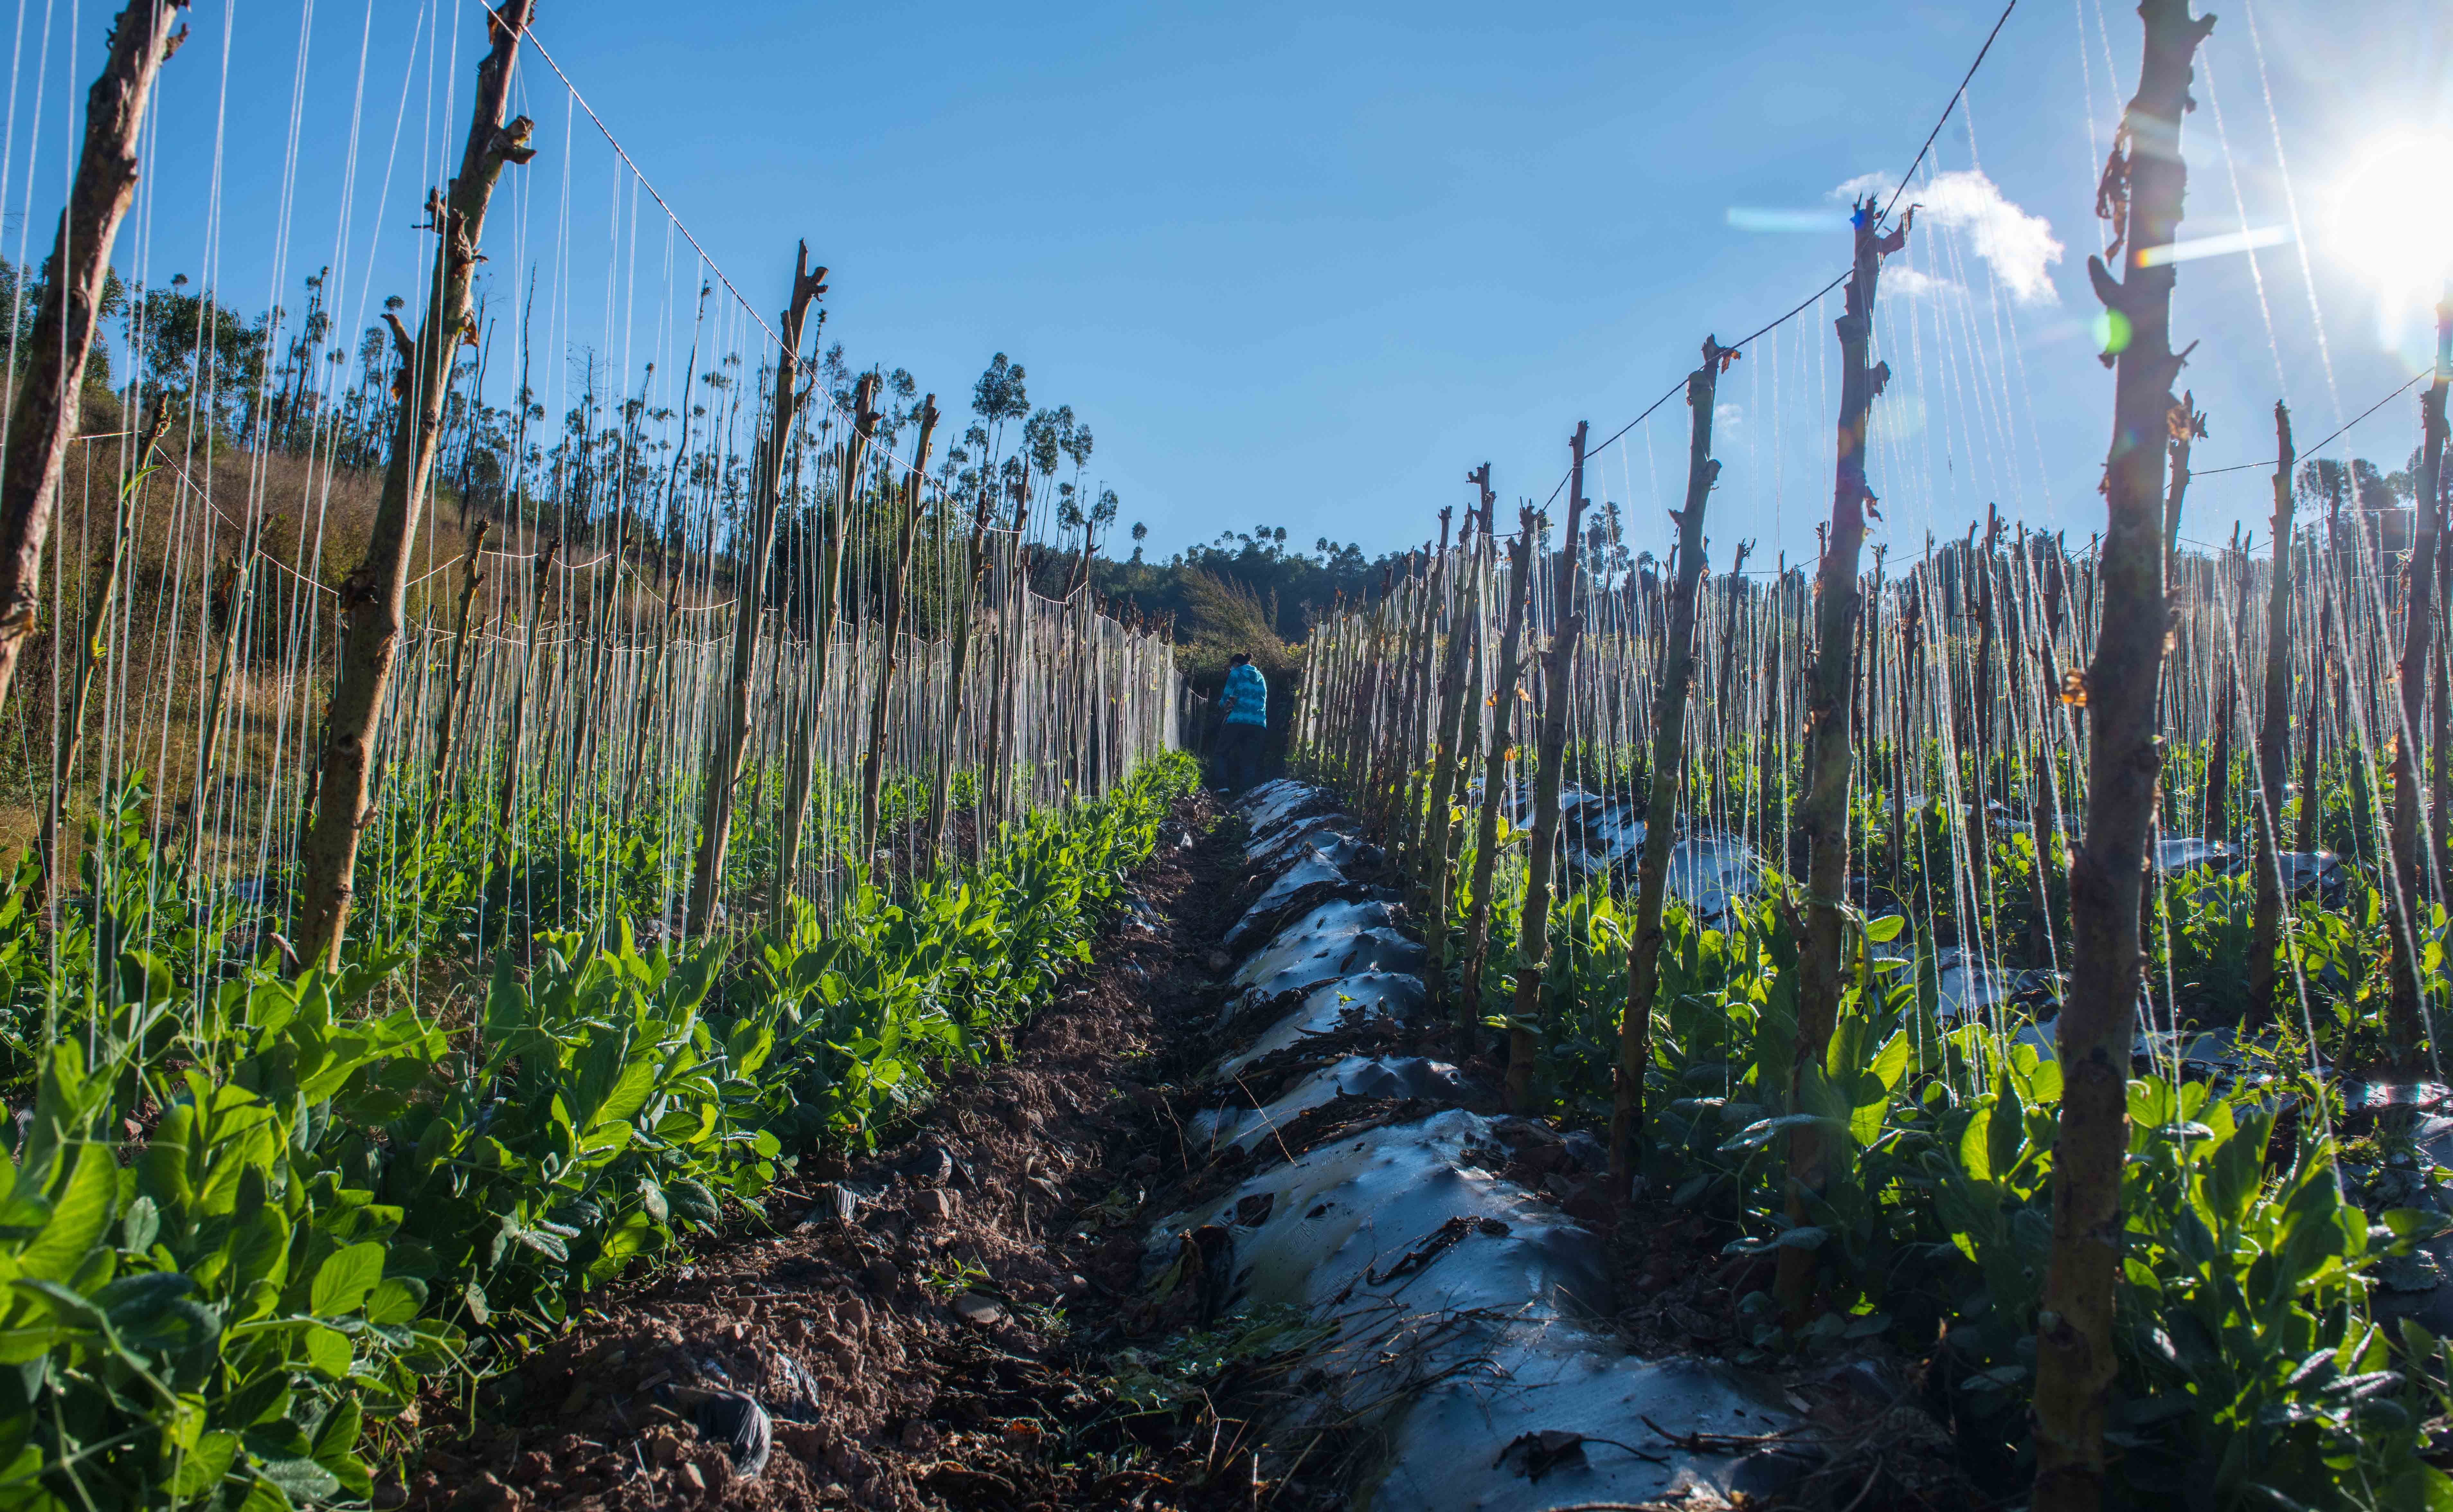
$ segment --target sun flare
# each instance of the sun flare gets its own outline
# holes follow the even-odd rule
[[[2388,303],[2433,299],[2453,270],[2453,134],[2405,132],[2373,142],[2340,181],[2333,199],[2332,232],[2337,253],[2372,281]]]

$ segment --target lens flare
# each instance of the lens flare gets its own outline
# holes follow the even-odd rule
[[[2453,134],[2413,132],[2382,138],[2371,145],[2340,182],[2333,199],[2332,239],[2337,254],[2373,281],[2388,305],[2432,302],[2453,271]]]

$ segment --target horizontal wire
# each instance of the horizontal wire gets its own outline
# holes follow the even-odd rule
[[[2016,6],[2017,0],[2009,1],[1902,179],[1881,219],[1886,220],[1961,100]],[[1826,296],[1850,276],[1845,270],[1784,314],[1724,349],[1737,351],[1789,322]],[[1684,387],[1685,377],[1601,444],[1586,449],[1587,459],[1605,449],[1655,412]],[[1572,468],[1559,482],[1544,504],[1545,510],[1555,502],[1572,474]]]
[[[2335,431],[2305,448],[2305,454],[2311,455],[2322,450],[2349,430],[2434,372],[2432,364],[2342,426]],[[2282,460],[2277,457],[2262,461],[2204,469],[2192,469],[2189,475],[2192,479],[2241,470],[2261,469],[2274,467]]]

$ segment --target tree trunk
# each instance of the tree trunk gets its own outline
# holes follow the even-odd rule
[[[2192,476],[2189,466],[2193,439],[2205,435],[2205,416],[2194,409],[2193,392],[2184,392],[2177,408],[2170,411],[2167,433],[2170,467],[2164,508],[2164,561],[2168,589],[2170,566],[2177,560],[2180,526],[2186,490]]]
[[[395,380],[400,398],[385,476],[365,558],[338,592],[338,610],[348,629],[324,730],[324,756],[312,830],[302,848],[296,943],[301,968],[337,967],[351,907],[354,861],[368,806],[369,760],[401,635],[410,552],[438,446],[446,391],[457,349],[470,334],[470,290],[487,211],[503,165],[531,159],[527,117],[504,123],[513,64],[535,0],[509,0],[489,19],[490,48],[478,66],[476,95],[460,167],[447,192],[429,197],[430,229],[439,237],[425,311],[414,341],[396,318],[386,313],[401,366]]]
[[[108,42],[106,63],[87,96],[85,139],[38,292],[39,307],[20,352],[26,367],[14,379],[14,402],[8,419],[5,464],[0,466],[0,706],[5,705],[22,651],[38,620],[41,563],[68,456],[77,431],[90,346],[97,328],[112,244],[130,205],[138,175],[137,142],[159,70],[187,35],[170,29],[185,0],[133,0],[118,15]]]
[[[1529,519],[1510,548],[1511,585],[1498,664],[1486,704],[1489,711],[1485,766],[1464,961],[1464,977],[1459,1001],[1460,1056],[1470,1054],[1479,1037],[1483,978],[1485,969],[1504,773],[1509,751],[1533,558],[1533,541]]]
[[[2398,672],[2399,719],[2392,731],[2390,835],[2391,864],[2387,871],[2392,994],[2387,1025],[2392,1051],[2399,1064],[2415,1063],[2424,1032],[2419,962],[2423,902],[2423,881],[2430,849],[2423,837],[2429,822],[2422,800],[2419,754],[2434,620],[2440,526],[2438,494],[2445,452],[2447,379],[2453,372],[2453,299],[2438,309],[2438,347],[2435,375],[2423,398],[2423,444],[2414,508],[2413,542],[2406,575],[2404,638]]]
[[[757,632],[762,617],[785,453],[799,411],[802,330],[809,305],[826,290],[826,268],[810,269],[805,242],[799,245],[788,308],[784,312],[768,435],[758,457],[753,497],[758,513],[748,557],[736,568],[734,637],[726,703],[709,754],[686,928],[694,937],[712,929],[733,814],[734,797],[748,729]],[[779,866],[778,893],[789,893],[789,865]],[[787,837],[796,837],[798,815],[788,814]]]
[[[1440,687],[1440,709],[1436,742],[1430,757],[1431,771],[1426,817],[1426,856],[1419,874],[1426,897],[1423,914],[1431,938],[1432,968],[1428,974],[1433,1006],[1441,1006],[1446,988],[1448,933],[1447,913],[1453,827],[1450,817],[1466,725],[1465,710],[1469,657],[1479,637],[1484,572],[1477,545],[1472,542],[1469,514],[1465,545],[1459,550],[1456,569],[1463,577],[1451,617]]]
[[[984,490],[978,503],[968,548],[968,572],[962,585],[949,631],[949,664],[939,749],[927,832],[922,853],[932,867],[940,859],[942,838],[947,818],[955,751],[964,706],[964,686],[972,643],[977,633],[972,622],[972,607],[987,566],[986,532],[991,509],[991,496]]]
[[[2059,953],[2053,948],[2054,924],[2060,915],[2063,899],[2060,878],[2064,862],[2056,737],[2064,713],[2061,703],[2058,648],[2064,615],[2064,560],[2056,544],[2049,558],[2051,571],[2044,584],[2038,694],[2040,720],[2035,797],[2030,827],[2034,849],[2033,925],[2030,945],[2033,962],[2040,969],[2057,966]]]
[[[881,417],[874,407],[880,380],[873,371],[859,378],[855,390],[853,427],[845,450],[837,501],[828,513],[826,536],[820,551],[818,581],[811,589],[813,603],[809,652],[810,661],[786,787],[777,866],[769,903],[773,925],[780,932],[788,925],[788,908],[797,881],[810,787],[814,782],[818,742],[825,716],[833,630],[839,608],[843,545],[874,430]],[[778,438],[788,435],[788,423],[778,428]],[[766,506],[770,521],[774,505]],[[797,372],[797,351],[791,361]]]
[[[1676,832],[1678,799],[1685,761],[1685,720],[1693,680],[1696,604],[1703,573],[1705,509],[1721,467],[1710,455],[1717,378],[1740,354],[1706,337],[1703,364],[1685,382],[1691,419],[1689,469],[1684,509],[1672,515],[1679,529],[1678,571],[1665,620],[1653,710],[1648,799],[1627,969],[1628,998],[1622,1023],[1610,1134],[1609,1184],[1614,1202],[1629,1197],[1635,1171],[1635,1143],[1646,1125],[1644,1079],[1652,1060],[1650,1028],[1664,933],[1668,862]]]
[[[2290,644],[2289,627],[2294,520],[2293,471],[2296,456],[2288,409],[2279,401],[2274,408],[2279,456],[2273,481],[2272,571],[2267,610],[2267,642],[2257,752],[2258,799],[2253,807],[2255,889],[2248,977],[2247,1023],[2260,1027],[2274,1022],[2278,990],[2277,956],[2283,901],[2279,871],[2279,834],[2286,769],[2289,762]]]
[[[2170,390],[2182,363],[2169,345],[2174,265],[2146,266],[2141,250],[2172,245],[2179,229],[2186,173],[2178,144],[2195,50],[2213,21],[2189,15],[2189,0],[2141,0],[2145,37],[2140,79],[2104,177],[2104,208],[2115,215],[2124,276],[2116,280],[2099,258],[2089,258],[2090,282],[2114,317],[2115,416],[2105,477],[2107,523],[2099,563],[2100,617],[2096,647],[2084,683],[2089,766],[2084,841],[2071,868],[2073,979],[2057,1032],[2064,1089],[2053,1176],[2053,1236],[2038,1328],[2035,1512],[2093,1512],[2103,1502],[2105,1401],[2118,1365],[2111,1333],[2123,1232],[2121,1173],[2128,1144],[2126,1091],[2141,980],[2140,901],[2161,761],[2155,726],[2158,680],[2167,623],[2164,580],[2164,448],[2155,444],[2176,405]]]
[[[2241,674],[2236,652],[2237,633],[2229,635],[2230,645],[2217,645],[2216,667],[2223,684],[2217,695],[2213,729],[2209,740],[2200,821],[2201,834],[2209,841],[2221,841],[2227,833],[2230,770],[2233,764],[2232,727],[2237,716],[2237,693]],[[2218,637],[2224,636],[2224,627],[2218,627]]]
[[[227,706],[229,679],[251,605],[254,559],[258,552],[262,519],[244,527],[231,567],[225,617],[198,741],[195,774],[191,793],[187,853],[182,864],[182,889],[201,856],[206,826],[212,761]]]
[[[1542,724],[1540,728],[1532,831],[1529,837],[1526,889],[1520,922],[1516,981],[1505,1093],[1510,1110],[1522,1114],[1528,1110],[1533,1068],[1540,1048],[1541,989],[1546,971],[1552,873],[1556,859],[1573,660],[1582,630],[1582,617],[1575,609],[1583,515],[1588,502],[1582,494],[1588,424],[1581,421],[1571,440],[1571,463],[1566,525],[1559,558]],[[1529,510],[1524,519],[1529,534],[1539,517]]]
[[[882,626],[883,645],[863,766],[860,854],[864,865],[869,865],[876,845],[883,762],[892,676],[896,666],[896,642],[904,620],[909,563],[920,516],[920,487],[926,471],[939,413],[932,393],[924,398],[914,462],[908,473],[894,561],[887,583]]]
[[[1430,775],[1426,767],[1426,746],[1434,734],[1433,720],[1440,706],[1433,699],[1433,660],[1442,610],[1452,590],[1453,567],[1447,548],[1453,523],[1453,508],[1442,508],[1439,546],[1428,575],[1418,635],[1418,649],[1405,753],[1405,797],[1402,809],[1406,824],[1398,853],[1399,874],[1417,873],[1428,846],[1429,817],[1424,808]]]
[[[482,582],[481,557],[490,523],[480,519],[465,557],[463,584],[457,612],[457,625],[430,773],[427,823],[430,827],[440,816],[448,792],[449,774],[459,706],[462,699],[472,603]]]
[[[151,424],[139,431],[129,468],[116,491],[116,514],[97,587],[92,591],[83,633],[75,648],[75,669],[69,681],[69,698],[55,726],[54,783],[50,802],[45,805],[38,852],[46,885],[55,891],[58,884],[57,826],[70,807],[72,780],[81,746],[93,673],[103,655],[103,646],[134,527],[136,490],[150,469],[150,455],[168,424],[168,412],[158,402]]]
[[[1870,409],[1890,377],[1887,363],[1867,365],[1882,260],[1903,247],[1911,215],[1885,235],[1875,199],[1859,202],[1854,217],[1853,264],[1843,314],[1835,324],[1841,346],[1842,379],[1832,516],[1818,585],[1815,661],[1806,686],[1806,726],[1811,738],[1810,762],[1796,823],[1807,849],[1804,940],[1800,943],[1796,1033],[1787,1110],[1798,1112],[1806,1076],[1824,1064],[1840,1008],[1847,887],[1849,792],[1855,734],[1852,729],[1860,563],[1867,508],[1875,500],[1865,472]],[[1791,1130],[1785,1214],[1803,1225],[1826,1186],[1825,1130],[1805,1124]],[[1783,1244],[1778,1259],[1775,1294],[1792,1322],[1804,1321],[1810,1303],[1816,1258],[1813,1250]],[[1982,557],[1984,652],[1993,639],[1992,530]],[[1979,703],[1980,730],[1989,712]],[[1981,736],[1977,770],[1984,771]],[[1982,781],[1975,802],[1982,812]]]
[[[509,885],[508,871],[514,849],[514,813],[516,798],[524,769],[521,762],[525,719],[531,681],[536,671],[536,650],[544,622],[544,607],[560,541],[549,541],[535,557],[532,572],[532,594],[519,680],[512,692],[503,766],[499,781],[495,819],[497,868]]]
[[[2317,851],[2320,842],[2320,735],[2323,725],[2321,693],[2334,654],[2328,643],[2331,627],[2331,613],[2321,607],[2315,654],[2311,657],[2308,706],[2303,714],[2297,793],[2294,848],[2304,853]],[[2323,586],[2320,582],[2320,597],[2323,602]]]

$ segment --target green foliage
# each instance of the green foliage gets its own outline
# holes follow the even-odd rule
[[[214,929],[161,911],[133,787],[109,795],[88,832],[86,890],[50,931],[25,868],[0,908],[0,969],[35,1086],[30,1117],[6,1126],[9,1184],[0,1210],[0,1508],[279,1507],[369,1498],[365,1424],[401,1413],[431,1375],[486,1369],[497,1330],[516,1323],[560,1323],[588,1293],[763,1190],[799,1152],[826,1141],[866,1141],[916,1102],[940,1065],[992,1052],[998,1033],[1049,1000],[1061,973],[1088,960],[1089,935],[1196,770],[1180,755],[1150,763],[1109,799],[1031,818],[971,874],[924,885],[898,902],[867,887],[823,935],[805,912],[786,937],[755,940],[746,969],[728,967],[726,941],[643,952],[619,916],[597,933],[548,932],[526,973],[503,951],[474,1025],[451,1033],[413,1009],[376,1007],[409,963],[405,953],[285,979],[274,957],[229,959]]]
[[[1819,1314],[1800,1326],[1782,1317],[1767,1290],[1739,1299],[1739,1363],[1826,1350],[1877,1336],[1935,1362],[1929,1377],[1970,1461],[2008,1487],[2024,1483],[2038,1313],[2051,1238],[2052,1154],[2062,1098],[2061,1067],[2026,1037],[1940,1022],[1932,941],[1906,938],[1904,918],[1852,919],[1847,980],[1830,1049],[1789,1094],[1796,1018],[1796,905],[1776,874],[1760,901],[1708,926],[1673,901],[1665,918],[1642,1170],[1674,1203],[1734,1224],[1733,1256],[1803,1248],[1818,1255]],[[2131,1082],[2110,1502],[2121,1506],[2303,1507],[2341,1504],[2344,1485],[2366,1486],[2363,1505],[2423,1507],[2453,1501],[2453,1482],[2420,1459],[2426,1422],[2445,1413],[2446,1347],[2418,1328],[2381,1325],[2370,1297],[2379,1265],[2428,1265],[2410,1246],[2446,1223],[2453,1202],[2405,1150],[2339,1152],[2327,1134],[2329,1090],[2305,1068],[2304,1044],[2290,1037],[2223,1080]],[[1605,1117],[1625,983],[1628,899],[1603,887],[1572,891],[1554,912],[1537,1093],[1573,1119]],[[2246,977],[2246,882],[2184,874],[2159,889],[2155,951],[2188,1017],[2239,1000]],[[2376,1022],[2382,905],[2364,891],[2349,914],[2303,902],[2285,922],[2318,1017],[2351,1043]],[[1788,1135],[1805,1124],[1823,1131],[1828,1181],[1797,1221],[1786,1213]],[[2025,835],[1996,845],[1997,868],[2033,858]],[[1494,914],[1494,961],[1513,959],[1499,944],[1512,909]],[[1505,1003],[1509,982],[1480,983],[1486,1006]],[[1463,925],[1463,888],[1446,900],[1451,928]],[[1998,894],[2025,888],[1997,870]],[[1929,806],[1918,823],[1948,824]]]

